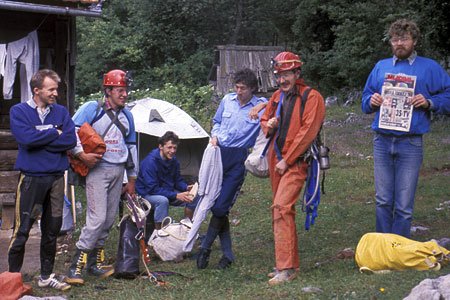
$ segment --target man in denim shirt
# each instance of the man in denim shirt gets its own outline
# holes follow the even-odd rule
[[[223,178],[221,191],[219,195],[211,209],[212,214],[207,233],[202,242],[200,251],[197,260],[197,268],[202,269],[207,267],[211,250],[211,245],[219,234],[223,255],[218,264],[219,270],[229,267],[234,260],[230,232],[228,214],[235,201],[246,175],[244,163],[248,154],[248,149],[254,146],[260,127],[258,118],[252,119],[249,115],[252,108],[266,102],[266,98],[259,98],[253,95],[259,85],[256,76],[250,69],[244,69],[237,72],[234,77],[235,92],[226,95],[222,100],[214,117],[210,143],[216,147],[220,147],[223,170]]]

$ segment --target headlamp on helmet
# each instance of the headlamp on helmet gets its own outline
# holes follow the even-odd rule
[[[280,72],[293,70],[301,67],[303,64],[299,56],[291,52],[282,52],[278,54],[274,59],[273,57],[271,61],[272,65],[273,70],[274,68],[274,73],[276,74]]]

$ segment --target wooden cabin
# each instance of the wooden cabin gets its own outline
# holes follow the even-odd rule
[[[100,17],[103,0],[66,0],[6,1],[1,0],[0,5],[0,138],[0,187],[1,229],[9,229],[13,226],[15,197],[18,180],[19,172],[13,170],[17,154],[17,145],[10,131],[9,118],[9,111],[12,106],[18,103],[27,101],[30,96],[29,79],[36,69],[48,68],[55,70],[60,76],[62,81],[59,87],[59,94],[58,103],[66,106],[72,115],[74,110],[75,90],[76,36],[76,16],[95,17]]]
[[[209,81],[214,85],[216,94],[221,97],[234,89],[233,78],[234,73],[240,69],[249,68],[256,73],[259,83],[259,88],[258,93],[265,93],[270,92],[276,89],[276,83],[271,64],[271,59],[280,52],[284,51],[284,47],[280,46],[254,46],[232,45],[218,45],[215,50],[215,62],[209,76]]]

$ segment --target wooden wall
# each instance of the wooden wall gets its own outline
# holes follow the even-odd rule
[[[75,36],[75,17],[2,10],[0,8],[0,43],[4,44],[24,37],[33,30],[37,30],[40,50],[40,69],[47,68],[55,70],[62,79],[59,89],[58,103],[67,107],[73,115],[75,94],[74,87],[75,57],[76,57],[75,48],[76,43]],[[2,208],[2,229],[8,229],[12,227],[14,218],[14,211],[15,195],[17,187],[19,172],[13,170],[17,154],[17,145],[10,131],[9,118],[9,111],[12,106],[20,102],[20,79],[17,70],[13,93],[13,99],[9,100],[3,99],[3,81],[0,77],[0,204]]]
[[[217,75],[215,79],[216,91],[217,95],[224,95],[234,89],[233,78],[234,73],[240,69],[245,68],[249,68],[255,72],[258,78],[259,84],[259,92],[265,93],[276,88],[276,83],[271,66],[271,58],[276,57],[274,56],[285,49],[283,47],[275,46],[247,46],[228,45],[224,46],[217,46],[216,51],[220,54],[216,56]]]

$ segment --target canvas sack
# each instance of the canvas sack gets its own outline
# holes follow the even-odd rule
[[[440,246],[437,242],[433,240],[425,242],[420,242],[409,239],[399,235],[387,233],[366,233],[360,240],[356,249],[355,258],[357,265],[361,268],[372,271],[393,270],[404,270],[408,269],[423,270],[438,270],[450,261],[450,251]]]
[[[247,158],[245,162],[245,166],[247,170],[253,175],[261,178],[265,178],[269,176],[269,168],[268,161],[266,153],[263,153],[269,140],[265,135],[261,128],[252,151]]]
[[[20,298],[25,295],[30,295],[32,292],[32,287],[29,285],[23,283],[21,273],[17,272],[4,272],[0,274],[0,299],[5,300],[16,300]]]
[[[79,139],[83,147],[83,151],[86,153],[94,153],[103,155],[106,151],[106,145],[100,135],[93,129],[89,123],[85,122],[80,128],[78,132]],[[69,155],[69,159],[71,167],[74,172],[82,176],[86,176],[89,172],[89,168],[79,159],[70,154]]]
[[[187,238],[192,226],[192,222],[187,218],[183,219],[179,223],[173,222],[170,217],[166,217],[162,222],[163,226],[160,230],[154,230],[148,242],[148,245],[151,246],[158,256],[164,261],[181,261],[184,255],[183,246]]]

